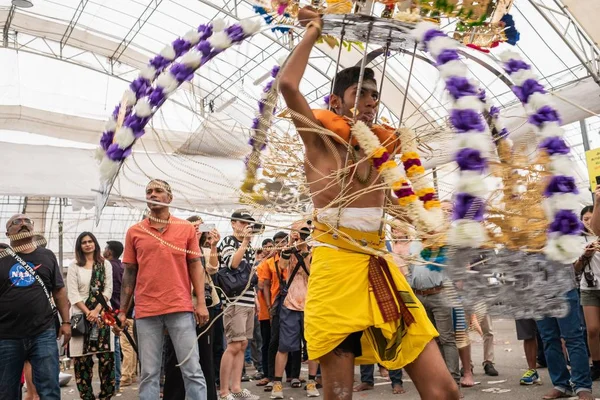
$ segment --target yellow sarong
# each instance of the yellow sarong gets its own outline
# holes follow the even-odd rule
[[[363,332],[361,339],[362,355],[354,360],[357,365],[378,363],[389,369],[399,369],[414,361],[428,343],[438,335],[421,304],[390,256],[385,256],[389,269],[383,281],[395,296],[391,307],[395,304],[397,319],[386,322],[374,291],[382,291],[370,284],[369,275],[372,271],[373,254],[385,247],[385,241],[376,233],[368,233],[345,228],[338,228],[334,232],[325,225],[315,222],[316,229],[313,236],[317,241],[338,247],[337,249],[323,246],[314,247],[305,310],[305,335],[310,359],[317,360],[335,349],[352,333]],[[402,316],[402,308],[412,316],[412,321],[407,321]],[[398,299],[402,301],[404,305],[399,304]]]

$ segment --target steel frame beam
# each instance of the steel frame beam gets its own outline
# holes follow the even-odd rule
[[[8,47],[8,42],[9,32],[15,12],[16,6],[12,5],[11,6],[8,15],[3,28],[3,45],[4,47]]]
[[[531,4],[558,35],[562,38],[564,42],[586,69],[598,85],[600,85],[600,49],[580,26],[578,22],[568,10],[568,7],[558,0],[552,0],[558,8],[558,10],[541,3],[540,0],[528,0]],[[572,38],[569,31],[574,32],[576,38]],[[562,18],[566,24],[561,24],[558,18]]]
[[[85,8],[87,6],[88,0],[80,0],[80,1],[62,37],[60,41],[60,46],[61,54],[63,49],[67,43]]]

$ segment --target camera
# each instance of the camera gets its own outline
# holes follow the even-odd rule
[[[585,271],[583,275],[587,285],[587,287],[596,287],[597,283],[597,279],[595,277],[594,273],[590,271]]]
[[[265,231],[265,227],[263,224],[259,223],[254,223],[252,226],[252,233],[255,235],[260,235]]]

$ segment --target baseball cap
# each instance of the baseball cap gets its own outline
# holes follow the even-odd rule
[[[242,209],[243,210],[238,210],[234,211],[230,218],[233,220],[243,220],[255,222],[255,220],[252,216],[250,212],[248,210]]]

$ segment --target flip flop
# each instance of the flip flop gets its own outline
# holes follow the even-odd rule
[[[291,382],[291,387],[294,388],[300,388],[302,387],[302,383],[300,379],[296,378],[293,378]]]
[[[260,380],[256,383],[256,386],[263,386],[267,385],[270,381],[268,378],[264,378]]]

